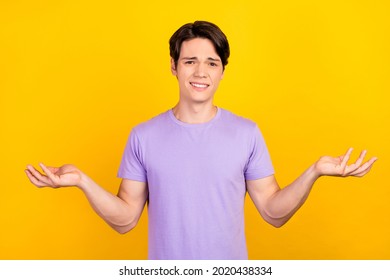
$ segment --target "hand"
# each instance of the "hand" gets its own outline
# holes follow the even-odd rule
[[[28,165],[25,171],[31,183],[38,187],[50,187],[55,188],[67,186],[78,186],[81,180],[81,171],[74,166],[69,164],[58,167],[46,167],[44,164],[40,163],[40,167],[41,167],[45,174],[41,173],[32,166]]]
[[[360,155],[356,162],[350,165],[347,165],[349,159],[353,149],[350,148],[345,155],[333,158],[329,156],[324,156],[319,159],[315,164],[315,168],[320,176],[326,175],[331,176],[339,176],[343,177],[352,176],[361,177],[368,173],[372,167],[373,163],[378,159],[375,157],[373,157],[369,160],[363,164],[362,163],[366,154],[366,150],[363,150]]]

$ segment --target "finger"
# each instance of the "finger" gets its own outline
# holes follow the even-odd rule
[[[355,174],[355,172],[352,176],[358,177],[362,177],[368,173],[371,169],[373,165],[370,166],[364,170]]]
[[[37,181],[42,182],[47,185],[51,185],[53,183],[50,180],[50,179],[43,175],[37,170],[32,166],[28,164],[27,169],[33,177],[34,176]]]
[[[356,176],[362,176],[367,173],[371,169],[373,164],[377,159],[375,156],[368,161],[366,162],[362,165],[356,170],[349,175]]]
[[[48,185],[40,181],[35,177],[34,177],[30,171],[31,170],[26,169],[25,172],[27,176],[31,183],[38,187],[44,187]]]
[[[344,156],[340,165],[341,165],[342,169],[344,170],[346,166],[351,154],[353,150],[353,148],[349,148],[345,155]]]
[[[40,166],[48,178],[52,181],[53,185],[53,186],[57,186],[58,184],[58,179],[43,163],[39,163]]]
[[[361,165],[367,152],[366,150],[363,150],[360,155],[356,162],[346,167],[345,174],[350,174],[357,170]]]
[[[56,167],[53,167],[45,166],[54,174],[60,169]]]
[[[362,163],[364,159],[364,158],[366,155],[367,151],[365,150],[363,150],[360,155],[356,162],[355,163],[354,162],[355,166],[359,167]]]

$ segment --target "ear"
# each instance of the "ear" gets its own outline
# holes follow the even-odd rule
[[[224,77],[224,72],[225,74],[224,69],[221,76],[221,81]]]
[[[172,75],[177,76],[177,72],[175,63],[173,58],[171,56],[171,71]]]

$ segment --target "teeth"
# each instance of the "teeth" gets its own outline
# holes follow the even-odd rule
[[[199,88],[205,88],[209,85],[203,84],[201,84],[191,83],[192,86]]]

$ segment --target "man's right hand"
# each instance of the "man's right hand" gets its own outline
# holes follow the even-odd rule
[[[48,167],[41,163],[40,166],[44,173],[40,172],[31,165],[28,165],[25,171],[31,183],[38,187],[50,187],[55,188],[71,186],[75,186],[82,190],[96,213],[110,225],[114,229],[122,234],[127,232],[135,227],[141,215],[148,197],[148,190],[146,182],[141,182],[128,179],[122,179],[119,191],[117,196],[103,189],[84,173],[73,165],[67,164],[60,167]]]
[[[67,164],[60,167],[47,167],[41,163],[39,164],[45,174],[43,174],[35,169],[32,165],[28,165],[25,171],[31,183],[38,187],[49,187],[56,188],[68,186],[79,186],[81,181],[82,172],[73,165]]]

